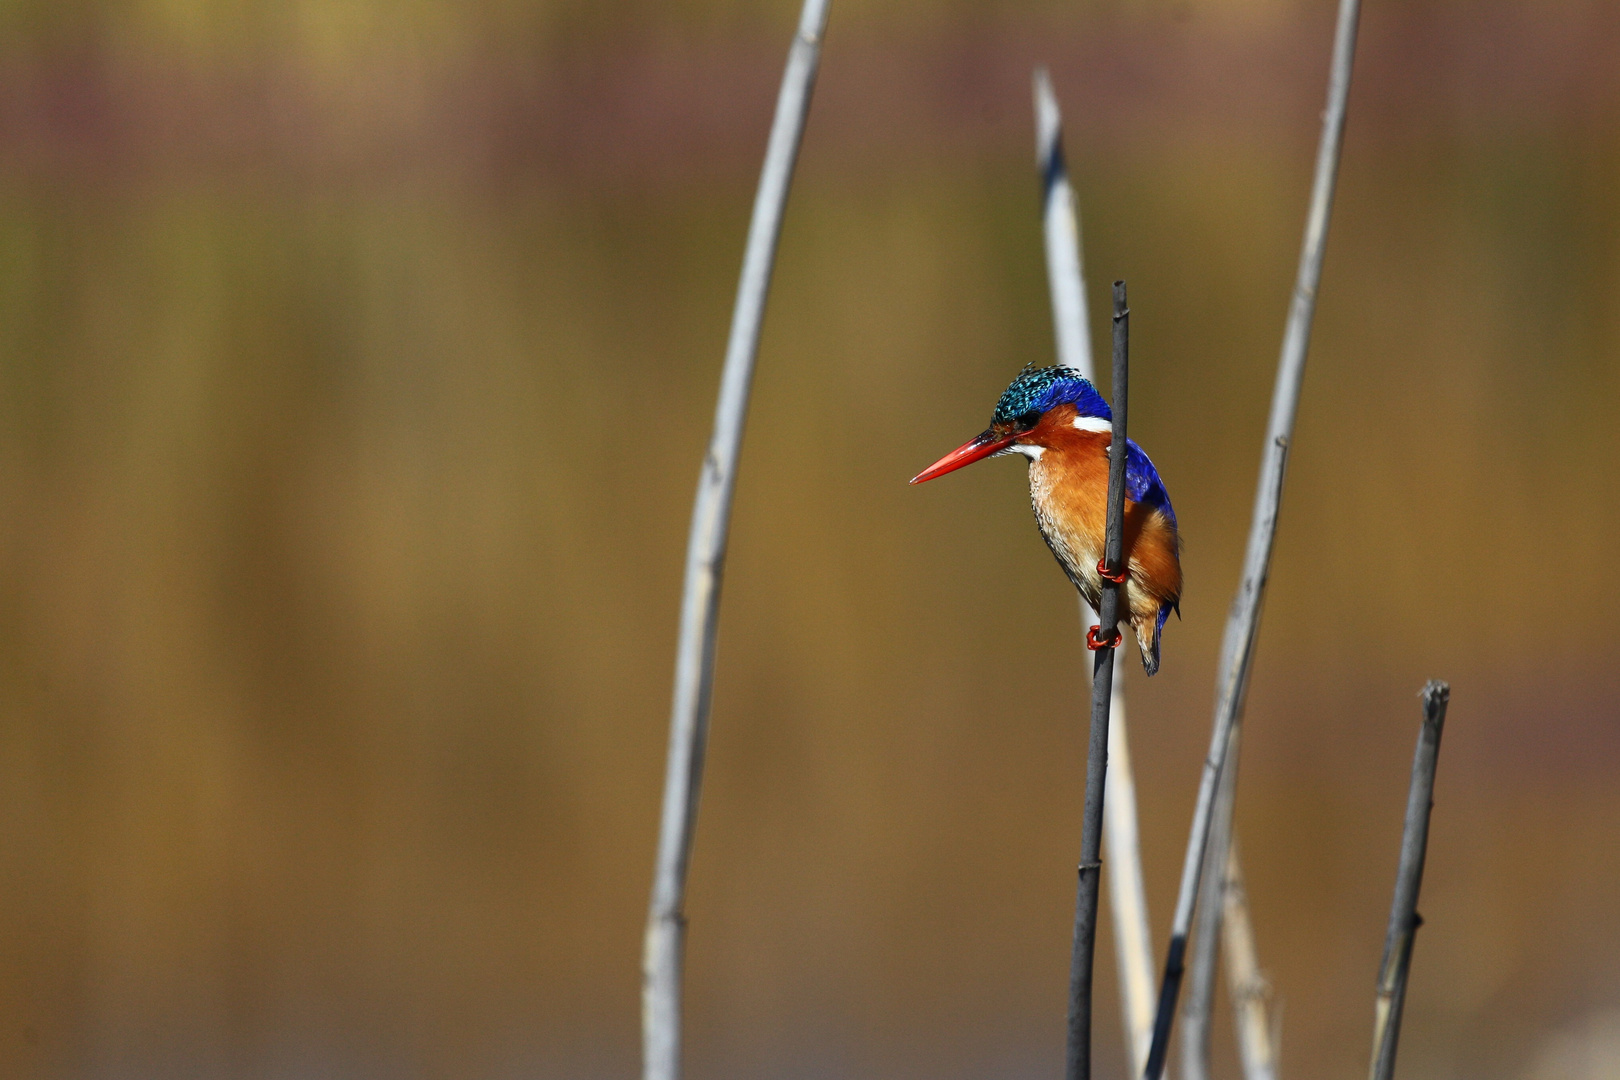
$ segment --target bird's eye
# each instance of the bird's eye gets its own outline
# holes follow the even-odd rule
[[[1037,426],[1040,420],[1042,414],[1038,411],[1031,411],[1023,414],[1018,417],[1018,423],[1023,430],[1030,430]]]

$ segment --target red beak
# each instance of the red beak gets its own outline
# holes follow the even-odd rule
[[[992,455],[1012,444],[1020,436],[1016,433],[997,440],[988,430],[941,458],[911,480],[911,484],[922,483],[958,469]]]

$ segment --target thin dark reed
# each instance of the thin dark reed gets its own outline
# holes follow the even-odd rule
[[[684,896],[702,774],[713,679],[717,618],[731,503],[755,359],[785,205],[814,84],[829,0],[805,0],[783,77],[752,214],[724,364],[713,432],[700,474],[689,537],[681,611],[670,734],[657,854],[643,957],[643,1080],[680,1080],[681,990],[685,923]]]
[[[1370,1080],[1392,1080],[1415,934],[1423,922],[1416,909],[1424,868],[1439,747],[1449,701],[1449,684],[1431,679],[1422,690],[1423,719],[1413,760],[1398,870],[1377,989]]]
[[[1090,1067],[1093,971],[1101,863],[1100,855],[1107,763],[1108,738],[1114,655],[1121,638],[1117,629],[1121,584],[1103,576],[1096,640],[1109,644],[1096,650],[1093,666],[1092,713],[1071,969],[1066,1077],[1070,1080],[1089,1080]],[[1124,572],[1123,531],[1126,467],[1128,453],[1127,432],[1129,312],[1124,281],[1115,281],[1113,288],[1113,343],[1112,428],[1104,564],[1110,575]]]
[[[1159,1080],[1163,1072],[1181,984],[1188,939],[1197,902],[1217,792],[1231,732],[1242,709],[1255,646],[1294,421],[1296,415],[1321,272],[1342,144],[1359,14],[1359,0],[1340,0],[1325,108],[1304,239],[1278,367],[1242,581],[1231,608],[1224,640],[1213,731],[1202,773],[1160,989],[1153,1039],[1144,1074],[1147,1080]]]

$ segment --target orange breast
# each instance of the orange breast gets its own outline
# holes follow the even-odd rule
[[[1095,604],[1100,586],[1095,564],[1103,555],[1111,434],[1075,429],[1073,405],[1051,410],[1027,439],[1044,449],[1031,468],[1031,492],[1037,518],[1050,546],[1089,600]],[[1174,527],[1157,507],[1145,507],[1127,498],[1125,507],[1124,548],[1131,575],[1128,601],[1132,612],[1156,611],[1162,604],[1177,601],[1181,588],[1178,541]]]

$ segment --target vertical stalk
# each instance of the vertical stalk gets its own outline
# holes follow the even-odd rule
[[[1245,1080],[1276,1080],[1276,1055],[1269,1003],[1269,986],[1259,966],[1232,822],[1243,720],[1240,714],[1229,735],[1226,765],[1223,769],[1214,807],[1210,839],[1206,852],[1189,972],[1187,1001],[1183,1011],[1181,1080],[1206,1080],[1210,1074],[1210,1047],[1215,973],[1218,957],[1226,968],[1240,1063]]]
[[[1079,370],[1087,379],[1094,379],[1083,274],[1083,259],[1076,202],[1068,175],[1062,141],[1062,119],[1047,69],[1037,68],[1033,77],[1036,117],[1037,166],[1041,177],[1043,234],[1059,364]]]
[[[1159,1080],[1163,1071],[1184,967],[1183,963],[1197,899],[1216,795],[1230,732],[1245,698],[1276,527],[1288,450],[1297,408],[1320,277],[1344,131],[1359,12],[1359,0],[1340,0],[1323,122],[1303,245],[1278,367],[1242,582],[1230,610],[1217,705],[1208,754],[1203,769],[1165,962],[1153,1040],[1145,1073],[1146,1080]]]
[[[1234,718],[1227,745],[1227,767],[1223,768],[1213,810],[1213,820],[1200,890],[1187,1004],[1183,1016],[1183,1080],[1204,1080],[1209,1074],[1211,1022],[1217,954],[1224,957],[1233,1008],[1238,1050],[1245,1080],[1275,1080],[1277,1053],[1274,1041],[1276,1035],[1269,1008],[1269,986],[1260,970],[1232,825],[1243,719],[1241,710]],[[1234,643],[1223,639],[1223,666]]]
[[[1108,891],[1115,942],[1124,1035],[1133,1074],[1142,1072],[1151,1036],[1154,984],[1151,936],[1139,846],[1136,795],[1129,745],[1121,666],[1116,649],[1108,740],[1110,779],[1104,795],[1104,846],[1110,866]],[[1077,369],[1087,378],[1094,380],[1076,196],[1068,179],[1062,141],[1061,116],[1047,71],[1041,67],[1034,72],[1037,160],[1042,186],[1043,234],[1059,364]],[[1089,626],[1096,617],[1083,598],[1078,599],[1082,627]]]
[[[1210,838],[1206,850],[1191,946],[1188,989],[1182,1015],[1180,1080],[1209,1080],[1210,1057],[1215,974],[1221,941],[1227,876],[1226,867],[1230,851],[1231,810],[1234,800],[1241,735],[1241,716],[1229,730],[1225,762],[1213,807]]]
[[[1370,1080],[1392,1080],[1412,952],[1417,929],[1423,922],[1416,909],[1424,868],[1439,746],[1449,700],[1449,685],[1432,679],[1422,690],[1424,715],[1412,767],[1398,871],[1377,990]]]
[[[1097,648],[1093,668],[1092,715],[1071,969],[1066,1077],[1070,1080],[1089,1080],[1090,1068],[1093,966],[1101,865],[1100,853],[1114,654],[1121,639],[1117,627],[1121,586],[1105,576],[1102,581],[1099,624],[1093,633],[1102,646]],[[1124,571],[1123,525],[1127,455],[1128,353],[1129,315],[1124,281],[1114,282],[1112,429],[1104,562],[1110,574]]]
[[[1112,916],[1126,1049],[1133,1076],[1145,1067],[1152,1031],[1154,996],[1153,952],[1138,834],[1137,804],[1122,681],[1124,669],[1119,650],[1115,650],[1109,742],[1110,775],[1104,798],[1104,846],[1109,864],[1108,893]]]
[[[681,990],[685,923],[684,896],[702,774],[713,679],[716,626],[731,503],[750,388],[783,213],[814,84],[829,0],[805,0],[783,77],[751,219],[723,369],[713,432],[700,474],[690,530],[680,620],[670,734],[658,845],[643,956],[643,1080],[679,1080],[681,1069]]]
[[[1234,837],[1228,852],[1225,887],[1223,891],[1225,912],[1221,927],[1229,994],[1233,1005],[1241,1067],[1245,1080],[1276,1080],[1279,1036],[1271,1009],[1270,985],[1258,967],[1245,886]]]

